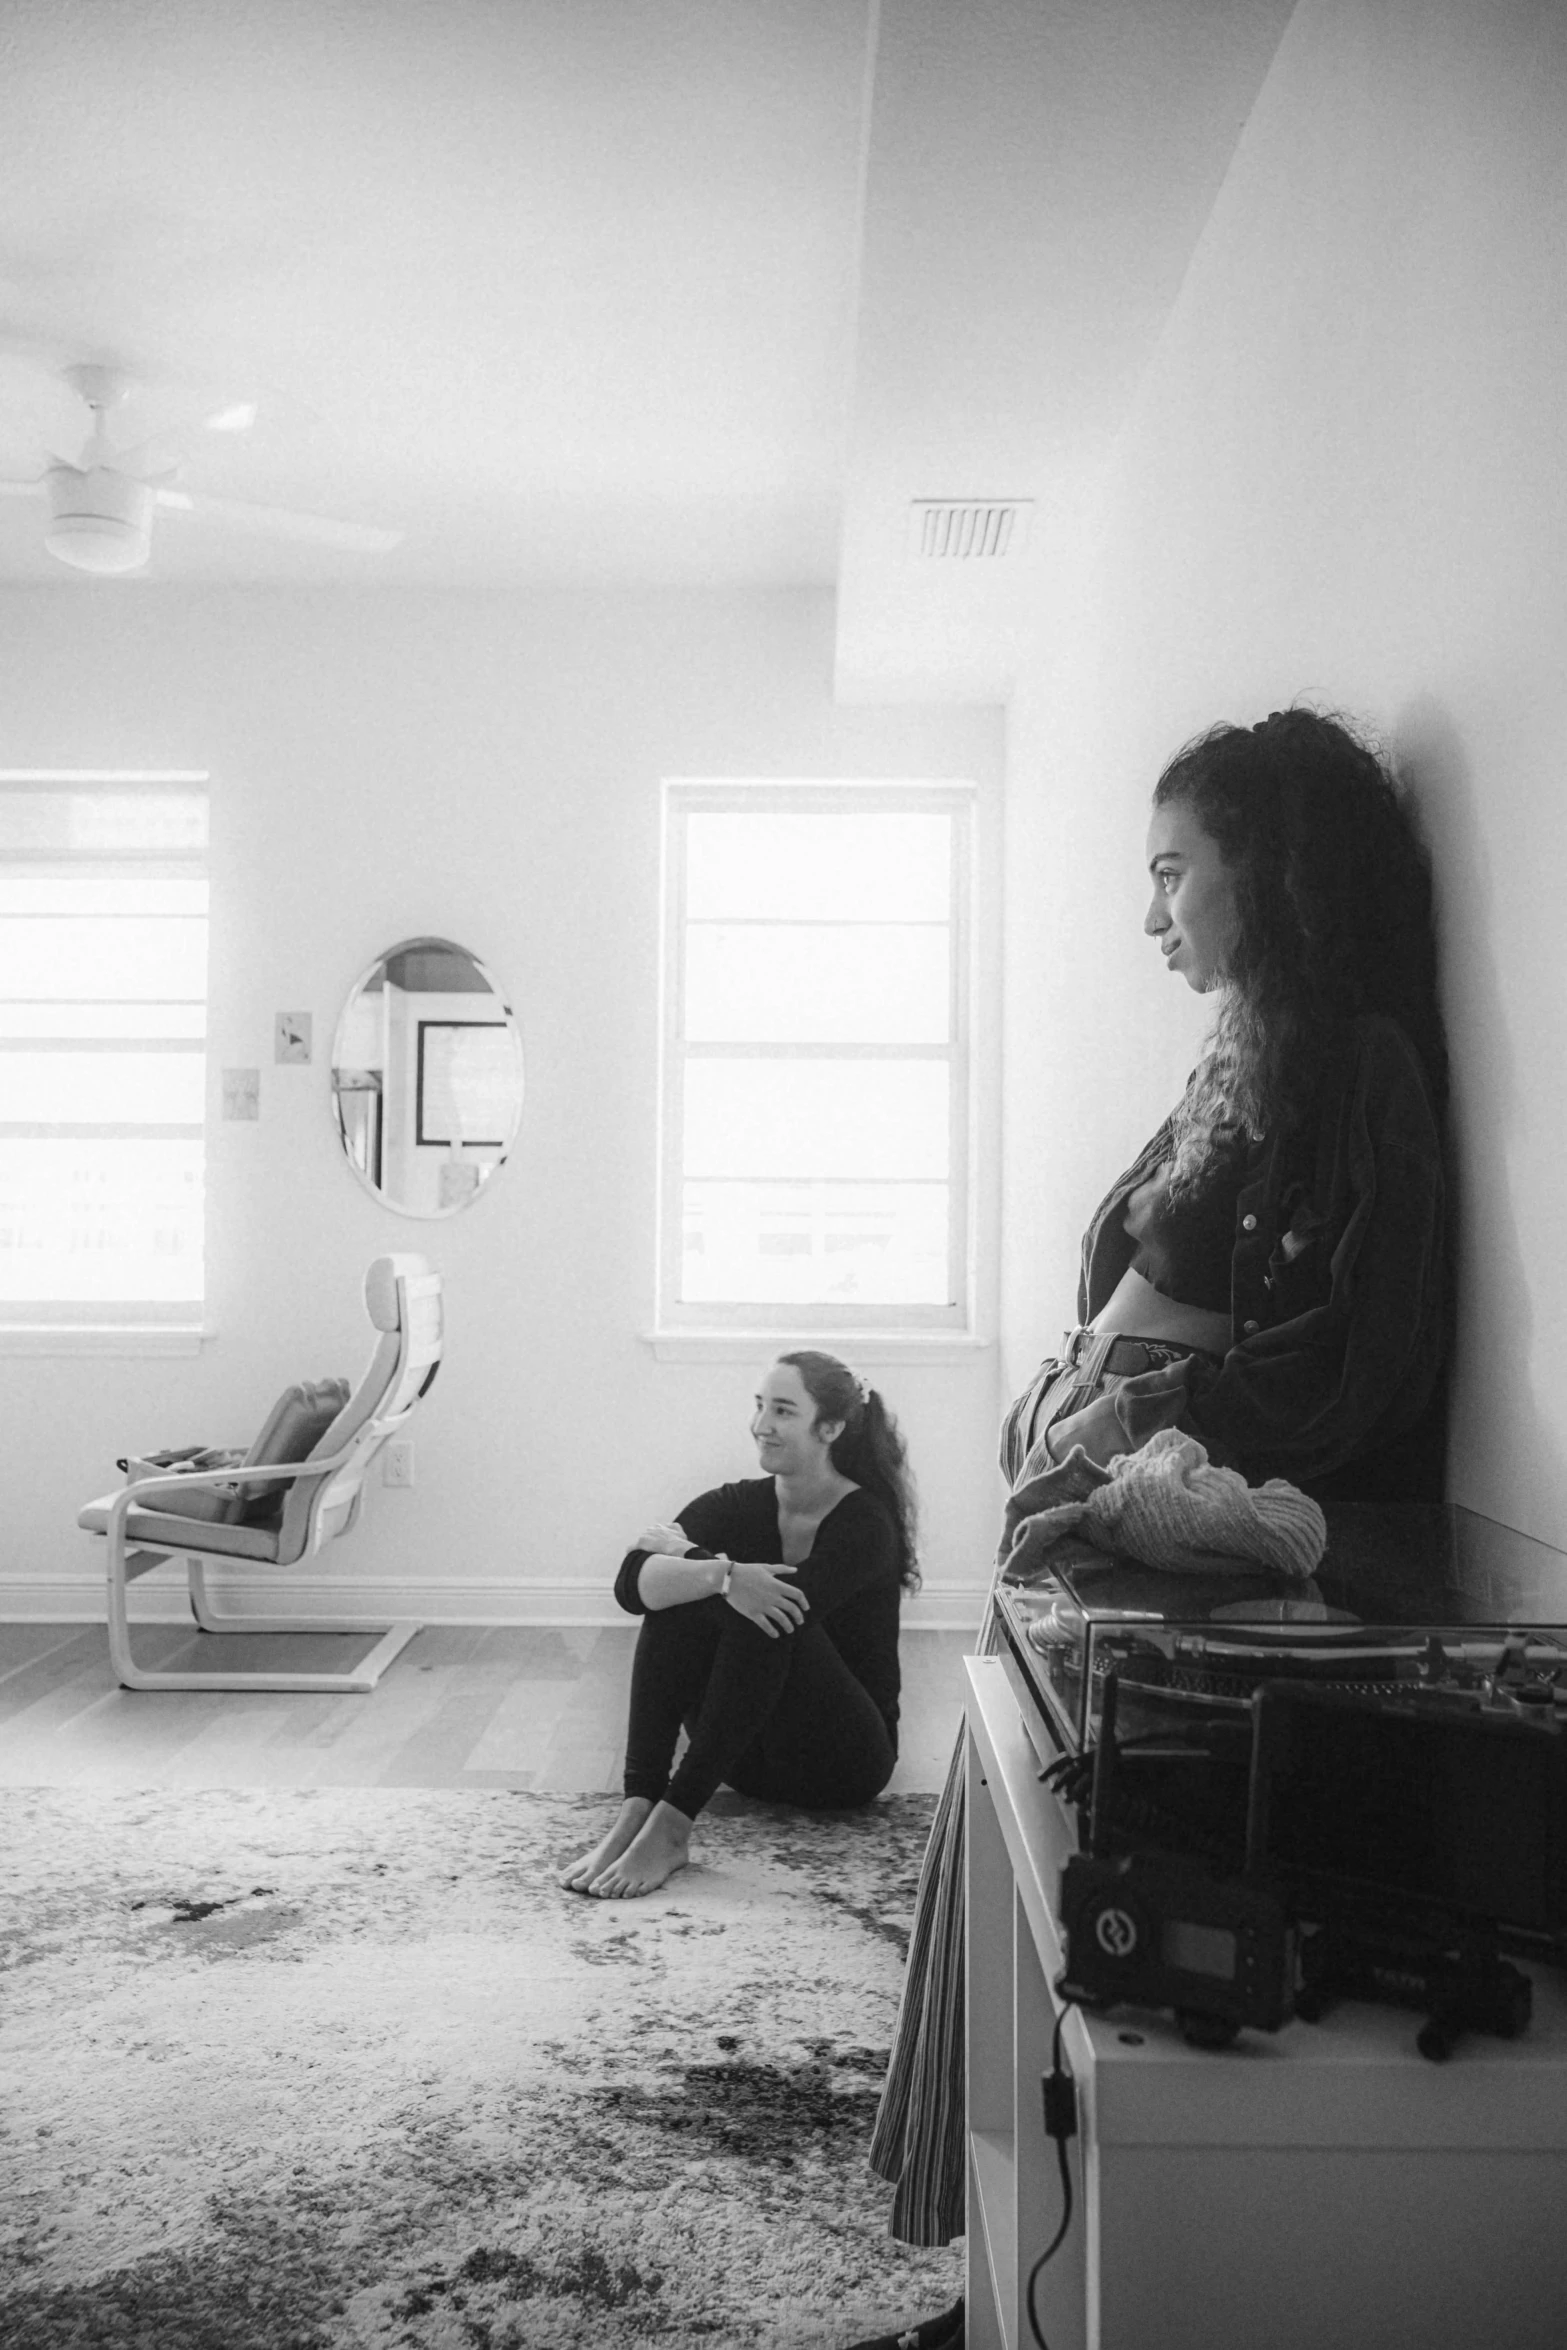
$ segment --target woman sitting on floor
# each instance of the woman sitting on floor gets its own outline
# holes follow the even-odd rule
[[[816,1810],[868,1804],[887,1785],[897,1759],[899,1607],[902,1589],[916,1587],[913,1490],[901,1435],[879,1394],[830,1354],[802,1349],[780,1356],[763,1381],[751,1427],[764,1475],[708,1491],[684,1507],[675,1523],[647,1527],[622,1562],[615,1588],[619,1605],[642,1618],[633,1668],[622,1810],[607,1835],[560,1879],[565,1888],[611,1898],[649,1893],[687,1862],[693,1822],[722,1782],[748,1795]],[[672,1767],[682,1725],[690,1742],[677,1770]]]

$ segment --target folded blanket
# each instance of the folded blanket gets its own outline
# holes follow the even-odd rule
[[[1311,1576],[1326,1548],[1326,1524],[1320,1506],[1281,1478],[1253,1487],[1237,1472],[1215,1466],[1199,1441],[1174,1429],[1163,1429],[1138,1450],[1122,1454],[1104,1470],[1076,1448],[1062,1463],[1016,1487],[1007,1504],[1005,1573],[1015,1581],[1064,1536],[1075,1535],[1098,1549],[1176,1572],[1253,1571],[1260,1566],[1301,1582]]]

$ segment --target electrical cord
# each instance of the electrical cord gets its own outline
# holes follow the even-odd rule
[[[1063,1999],[1057,2015],[1052,2042],[1051,2073],[1042,2080],[1045,2130],[1056,2144],[1062,2191],[1062,2212],[1055,2235],[1031,2268],[1025,2292],[1025,2305],[1033,2338],[1039,2350],[1050,2350],[1034,2305],[1038,2277],[1065,2240],[1073,2213],[1073,2194],[1066,2142],[1077,2133],[1076,2095],[1073,2079],[1062,2063],[1062,2036],[1067,2008],[1073,2002]]]
[[[1085,1755],[1071,1754],[1060,1757],[1040,1770],[1038,1777],[1053,1793],[1075,1806],[1081,1805],[1090,1794],[1094,1764],[1092,1753]]]
[[[1060,1755],[1039,1770],[1038,1779],[1060,1797],[1076,1806],[1085,1805],[1090,1796],[1096,1765],[1096,1748],[1090,1748],[1080,1753],[1070,1752]],[[1116,1756],[1143,1747],[1171,1744],[1171,1734],[1167,1728],[1112,1741]],[[1184,1745],[1185,1741],[1175,1740],[1176,1745]]]
[[[1046,2134],[1055,2142],[1061,2183],[1062,2212],[1054,2236],[1030,2269],[1024,2299],[1030,2330],[1038,2350],[1050,2350],[1035,2307],[1038,2280],[1065,2240],[1071,2223],[1074,2201],[1067,2144],[1077,2133],[1076,2091],[1072,2076],[1063,2066],[1063,2030],[1068,2007],[1074,2003],[1056,1984],[1054,1992],[1059,2004],[1052,2040],[1050,2073],[1041,2080]],[[1093,1751],[1063,1754],[1041,1769],[1037,1777],[1063,1800],[1081,1808],[1090,1796],[1096,1761]],[[1145,1825],[1177,1826],[1184,1838],[1200,1845],[1212,1842],[1144,1797],[1129,1800],[1122,1795],[1116,1814]],[[1113,1742],[1116,1755],[1136,1748],[1168,1743],[1171,1733],[1164,1729]],[[1186,1747],[1190,1742],[1176,1738],[1175,1744]]]

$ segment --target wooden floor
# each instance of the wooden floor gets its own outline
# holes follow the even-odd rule
[[[618,1792],[634,1628],[437,1627],[420,1632],[370,1693],[339,1696],[125,1691],[113,1682],[103,1626],[0,1623],[0,1786],[383,1786],[519,1788],[561,1794]],[[904,1635],[901,1757],[889,1793],[934,1791],[943,1781],[962,1707],[961,1657],[975,1647],[972,1633],[922,1631]],[[261,1641],[150,1626],[136,1634],[138,1659],[155,1666],[184,1662],[255,1670]],[[345,1669],[371,1642],[325,1635],[266,1635],[267,1657],[301,1670]]]

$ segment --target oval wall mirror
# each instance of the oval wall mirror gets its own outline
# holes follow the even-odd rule
[[[353,989],[336,1029],[331,1090],[337,1127],[349,1164],[381,1201],[403,1215],[425,1218],[451,1216],[470,1204],[504,1162],[518,1126],[524,1096],[520,1032],[507,1003],[477,957],[443,937],[406,939],[376,960]]]

